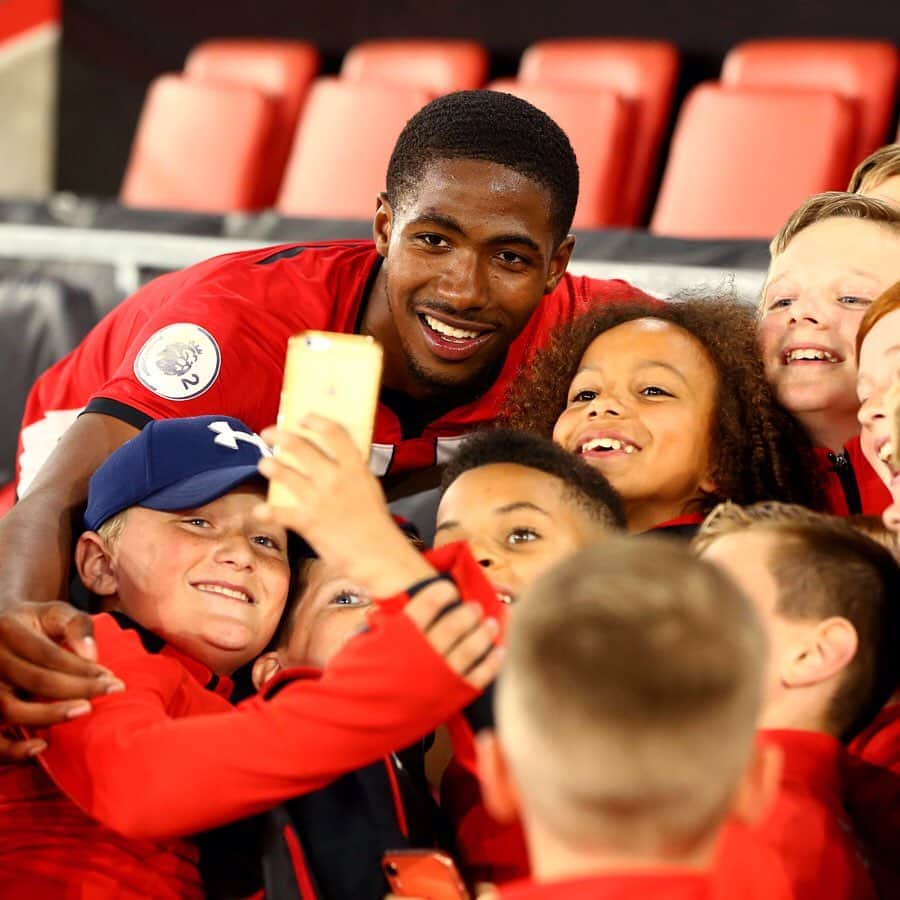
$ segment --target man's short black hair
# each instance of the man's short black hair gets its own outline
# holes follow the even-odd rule
[[[575,154],[565,133],[550,117],[527,102],[510,94],[487,90],[472,90],[447,94],[426,105],[408,121],[397,141],[388,166],[386,182],[388,200],[393,208],[415,190],[425,169],[436,160],[455,159],[480,160],[505,166],[536,182],[548,192],[551,202],[551,224],[557,245],[566,237],[571,226],[579,191],[579,175]]]
[[[446,491],[454,481],[467,471],[491,464],[513,464],[543,472],[560,480],[569,496],[592,518],[611,528],[625,529],[625,519],[620,498],[604,476],[579,457],[546,438],[527,432],[504,429],[493,429],[477,433],[465,441],[456,455],[446,468],[442,478],[442,493]]]

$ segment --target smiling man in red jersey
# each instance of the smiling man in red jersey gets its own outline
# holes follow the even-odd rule
[[[500,398],[555,322],[571,318],[593,305],[639,293],[623,282],[602,282],[565,273],[575,240],[568,234],[578,193],[578,167],[567,137],[550,118],[522,100],[495,91],[450,94],[424,107],[403,129],[389,164],[385,191],[377,196],[372,242],[352,241],[292,245],[221,256],[152,281],[107,316],[75,351],[42,376],[29,397],[20,441],[18,505],[0,523],[0,716],[23,724],[50,725],[72,710],[71,698],[95,697],[115,682],[94,664],[89,622],[68,606],[47,602],[65,595],[71,514],[84,500],[88,478],[111,452],[151,420],[212,413],[235,416],[257,430],[275,421],[288,336],[309,328],[372,335],[385,347],[385,367],[371,460],[374,471],[388,479],[447,460],[464,433],[492,421]],[[63,702],[38,706],[21,702],[12,685]],[[0,753],[27,754],[35,745],[11,745],[0,737]],[[50,643],[45,634],[73,648],[78,656]]]

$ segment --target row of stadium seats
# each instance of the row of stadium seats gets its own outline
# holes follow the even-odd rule
[[[275,208],[284,215],[368,219],[396,136],[408,118],[432,98],[448,91],[484,86],[489,62],[487,51],[474,41],[369,41],[348,51],[338,77],[319,77],[319,51],[302,41],[207,41],[191,51],[183,73],[163,75],[150,86],[120,196],[125,205],[215,212]],[[720,81],[701,84],[691,91],[680,110],[650,227],[655,233],[685,237],[766,237],[776,231],[789,211],[811,193],[844,187],[855,164],[887,138],[897,90],[900,55],[892,44],[876,41],[776,40],[748,42],[733,49],[725,59]],[[639,226],[644,220],[671,114],[679,67],[677,48],[661,41],[582,39],[541,41],[524,51],[516,78],[491,82],[486,86],[516,94],[549,112],[570,136],[582,170],[582,188],[575,227]]]

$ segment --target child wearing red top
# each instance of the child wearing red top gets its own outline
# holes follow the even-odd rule
[[[487,808],[499,819],[521,816],[531,863],[531,880],[501,887],[501,898],[655,898],[697,900],[714,896],[712,869],[722,825],[731,807],[748,816],[765,798],[769,767],[753,741],[760,700],[765,637],[751,608],[721,574],[676,544],[654,537],[635,539],[613,537],[564,561],[536,582],[510,615],[504,664],[496,695],[496,733],[482,733],[477,746]]]
[[[202,897],[197,850],[189,835],[271,808],[283,800],[315,790],[414,741],[472,701],[496,673],[495,625],[486,624],[481,610],[498,604],[469,555],[449,547],[433,564],[413,550],[386,513],[378,550],[384,552],[379,587],[397,586],[368,619],[368,631],[351,641],[318,680],[284,677],[279,690],[232,707],[227,703],[232,672],[258,655],[271,638],[284,607],[290,575],[285,528],[254,515],[265,491],[257,466],[269,454],[264,442],[237,419],[208,417],[154,421],[114,453],[94,475],[76,559],[80,577],[92,591],[114,602],[114,611],[95,620],[99,659],[125,681],[126,690],[96,700],[90,713],[49,729],[46,750],[29,764],[0,767],[0,875],[4,896],[58,896],[76,887],[82,897]],[[442,582],[403,592],[412,584],[440,573]],[[456,582],[472,602],[459,606]]]
[[[850,815],[844,804],[847,757],[844,745],[870,723],[896,687],[898,678],[896,648],[900,633],[900,569],[888,550],[840,520],[798,509],[771,504],[744,510],[729,506],[714,513],[696,541],[703,557],[729,573],[755,605],[768,630],[772,647],[760,737],[780,750],[785,763],[775,808],[760,830],[763,837],[780,855],[798,898],[862,900],[875,897],[869,865],[856,838]]]

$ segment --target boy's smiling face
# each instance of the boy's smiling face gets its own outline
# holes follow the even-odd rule
[[[111,542],[104,572],[82,573],[82,578],[95,593],[117,595],[119,608],[137,622],[221,674],[229,674],[261,652],[273,634],[286,601],[290,577],[286,531],[279,526],[260,523],[251,513],[263,496],[262,486],[244,485],[197,509],[168,513],[135,506],[126,511],[123,532]],[[97,541],[88,535],[81,540]]]
[[[598,538],[603,529],[574,498],[560,479],[541,471],[516,464],[493,463],[468,470],[459,476],[444,493],[439,506],[434,544],[438,547],[460,540],[468,542],[474,555],[502,599],[510,603],[550,567]]]

